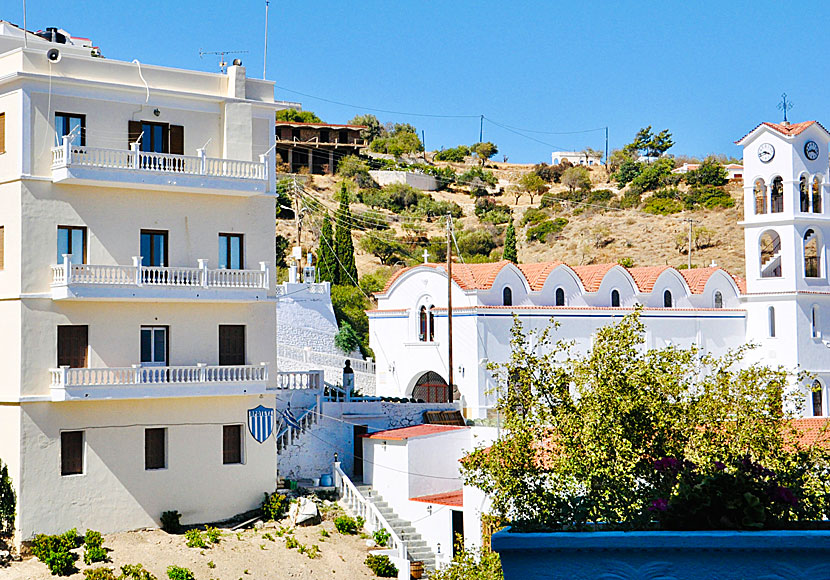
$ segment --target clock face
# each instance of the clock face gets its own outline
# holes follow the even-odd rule
[[[758,151],[758,157],[763,163],[767,163],[771,161],[775,155],[775,151],[773,145],[769,143],[764,143],[759,146]]]
[[[819,148],[818,144],[814,141],[810,140],[805,143],[804,147],[804,151],[805,155],[808,159],[812,161],[817,159],[819,155]]]

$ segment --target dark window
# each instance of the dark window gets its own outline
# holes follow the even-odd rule
[[[85,115],[65,113],[55,113],[55,120],[56,142],[58,146],[62,145],[64,136],[71,136],[71,142],[73,145],[86,146],[85,131]]]
[[[801,212],[810,212],[810,195],[808,189],[807,176],[802,175],[799,181],[800,201],[800,208]]]
[[[563,288],[557,288],[555,294],[555,306],[565,306],[565,293]]]
[[[242,425],[225,425],[223,428],[223,464],[238,464],[242,463]]]
[[[427,341],[428,331],[428,321],[427,314],[425,306],[421,306],[419,310],[419,341]]]
[[[669,290],[665,290],[664,293],[663,297],[664,307],[668,308],[672,308],[673,303],[672,296],[671,292]]]
[[[168,331],[167,327],[141,327],[140,348],[141,363],[144,365],[152,365],[163,366],[167,365],[169,349],[168,338]]]
[[[147,428],[145,431],[145,470],[162,469],[166,467],[166,428]]]
[[[818,242],[816,232],[812,229],[808,229],[804,235],[803,241],[804,263],[804,273],[805,277],[819,277],[820,273],[820,266]]]
[[[301,138],[301,131],[299,128],[296,128],[292,129],[292,139],[295,140],[300,140]]]
[[[620,305],[620,296],[619,291],[615,289],[616,290],[612,290],[611,295],[611,306],[614,307],[619,307]]]
[[[717,308],[723,308],[723,297],[721,292],[719,291],[715,291],[714,296],[714,307]]]
[[[429,340],[430,342],[434,341],[435,324],[434,323],[434,314],[433,310],[435,305],[430,305],[428,312],[429,334]]]
[[[775,318],[775,312],[774,307],[770,306],[768,309],[768,333],[769,337],[776,337]]]
[[[354,459],[353,468],[353,474],[356,481],[362,481],[364,474],[363,442],[364,437],[368,432],[368,426],[364,425],[353,425],[353,455]]]
[[[318,141],[321,143],[328,143],[330,139],[330,134],[328,130],[321,130],[319,133],[319,137]]]
[[[128,143],[140,142],[139,149],[144,152],[161,153],[170,153],[180,155],[184,154],[184,127],[179,125],[169,125],[165,123],[161,123],[146,121],[128,121]],[[181,171],[184,166],[176,162],[165,163],[155,158],[155,160],[145,160],[145,168],[149,168],[166,171]]]
[[[84,325],[77,325],[73,326],[65,325],[57,326],[57,367],[67,366],[71,368],[87,368],[88,339],[88,326]]]
[[[823,416],[822,384],[817,380],[812,383],[813,390],[812,394],[812,398],[813,416]]]
[[[510,287],[505,287],[503,290],[503,305],[506,306],[512,306],[512,291]]]
[[[822,213],[822,185],[820,177],[816,176],[813,180],[812,189],[812,211],[815,213]]]
[[[219,325],[219,365],[244,365],[246,360],[245,349],[245,325]]]
[[[413,389],[412,398],[419,399],[432,403],[441,403],[450,402],[450,397],[449,386],[439,374],[433,371],[428,371],[421,376],[417,381]]]
[[[338,139],[339,143],[349,143],[350,141],[349,136],[349,132],[344,130],[339,132],[339,137]]]
[[[168,128],[166,124],[147,122],[141,122],[141,129],[142,133],[140,145],[140,150],[146,152],[165,153],[169,153]]]
[[[61,475],[68,475],[83,474],[84,431],[66,431],[61,433]]]
[[[784,211],[783,179],[779,176],[774,179],[772,183],[771,194],[770,198],[771,210],[772,213],[779,213]]]
[[[153,266],[162,267],[168,265],[168,245],[167,241],[168,235],[168,231],[141,230],[140,239],[140,244],[141,262],[142,266]]]
[[[57,264],[63,264],[63,255],[67,254],[71,255],[70,263],[75,264],[82,264],[86,263],[86,227],[58,226],[57,237]]]
[[[243,236],[240,234],[219,234],[219,269],[244,269],[243,254]]]

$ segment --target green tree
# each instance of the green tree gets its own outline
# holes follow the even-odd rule
[[[622,148],[624,152],[633,157],[640,154],[650,157],[657,157],[663,154],[675,144],[672,139],[672,135],[666,128],[656,135],[652,131],[652,125],[639,130],[635,136],[634,140]]]
[[[348,193],[345,184],[341,184],[341,199],[336,224],[336,229],[333,249],[339,267],[338,278],[338,284],[356,286],[358,277],[355,261],[354,249],[351,230],[352,226],[352,219],[349,207]]]
[[[282,109],[276,113],[276,120],[283,122],[319,123],[323,122],[317,115],[310,111],[300,111],[288,108],[290,109]]]
[[[631,185],[638,188],[642,191],[652,191],[664,186],[676,184],[680,180],[680,175],[673,175],[674,164],[672,160],[668,158],[661,158],[650,164],[642,165],[638,174],[630,181]]]
[[[522,175],[519,181],[520,188],[529,195],[531,206],[534,202],[534,196],[543,194],[550,189],[544,179],[534,172],[530,172]],[[590,185],[590,177],[589,179],[589,187]]]
[[[436,161],[459,162],[463,162],[467,156],[471,155],[471,151],[469,147],[465,145],[459,145],[458,147],[445,149],[435,153],[433,159]]]
[[[440,568],[429,575],[429,580],[504,580],[499,554],[488,550],[472,551],[461,549],[455,553],[449,565]]]
[[[8,538],[12,536],[15,528],[16,500],[16,494],[14,490],[11,478],[8,472],[8,466],[0,460],[0,538]]]
[[[592,159],[598,158],[601,160],[603,156],[603,153],[590,147],[587,147],[580,152],[585,161],[586,166],[590,161]]]
[[[316,276],[319,281],[326,281],[334,285],[339,283],[339,267],[335,256],[332,224],[330,218],[326,216],[321,227],[320,240],[318,248],[318,258]]]
[[[470,148],[471,152],[474,153],[479,160],[481,167],[488,160],[498,153],[498,148],[493,142],[479,142],[474,144]]]
[[[371,308],[371,303],[358,287],[338,285],[332,287],[331,294],[332,306],[339,326],[347,322],[360,338],[361,352],[365,355],[372,356],[369,346],[369,325],[366,310]]]
[[[589,172],[585,167],[579,166],[568,168],[562,175],[562,183],[567,186],[570,192],[572,193],[578,190],[588,190],[591,186],[590,176]]]
[[[708,186],[722,186],[727,184],[728,180],[728,173],[725,167],[715,158],[710,156],[705,159],[697,169],[689,171],[685,174],[684,178],[687,184],[693,187]]]
[[[363,139],[368,143],[375,139],[385,135],[385,130],[375,115],[369,114],[365,114],[363,115],[358,115],[351,119],[347,124],[365,126],[366,129],[361,130],[361,138]]]
[[[359,242],[361,249],[366,252],[376,256],[380,259],[382,265],[390,265],[401,260],[406,253],[405,247],[392,236],[379,237],[368,232]]]
[[[396,124],[391,127],[391,130],[387,129],[387,134],[376,138],[370,143],[369,148],[372,152],[386,153],[398,157],[404,154],[423,151],[423,145],[417,134],[417,130],[413,125],[405,124]]]
[[[361,344],[360,338],[348,321],[344,321],[340,324],[338,332],[335,336],[334,341],[335,346],[346,355],[360,349]]]
[[[511,219],[506,229],[505,236],[503,258],[504,260],[508,260],[513,263],[518,263],[516,235],[513,220]]]

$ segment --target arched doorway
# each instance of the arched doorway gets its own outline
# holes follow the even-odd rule
[[[412,393],[412,398],[419,399],[431,403],[444,403],[449,402],[449,387],[445,380],[437,373],[433,371],[428,371],[419,377],[415,384]]]

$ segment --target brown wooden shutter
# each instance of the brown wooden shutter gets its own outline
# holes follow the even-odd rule
[[[6,148],[5,147],[5,113],[0,113],[0,153],[5,152]]]
[[[85,368],[87,364],[88,338],[88,326],[63,326],[58,326],[57,363],[58,366],[68,366],[72,368]]]
[[[61,475],[71,475],[83,473],[83,431],[61,432]]]
[[[128,146],[138,140],[140,135],[141,135],[142,129],[141,130],[142,125],[140,121],[136,121],[130,120],[128,123]]]
[[[177,125],[169,125],[169,153],[173,154],[184,155],[184,127]]]
[[[145,470],[156,469],[162,469],[166,467],[165,454],[165,433],[166,429],[162,428],[149,428],[145,430]]]
[[[241,453],[241,425],[225,425],[223,428],[223,464],[238,464],[242,462]]]
[[[4,226],[0,226],[0,270],[4,269]]]
[[[245,325],[219,325],[219,365],[245,365]]]

